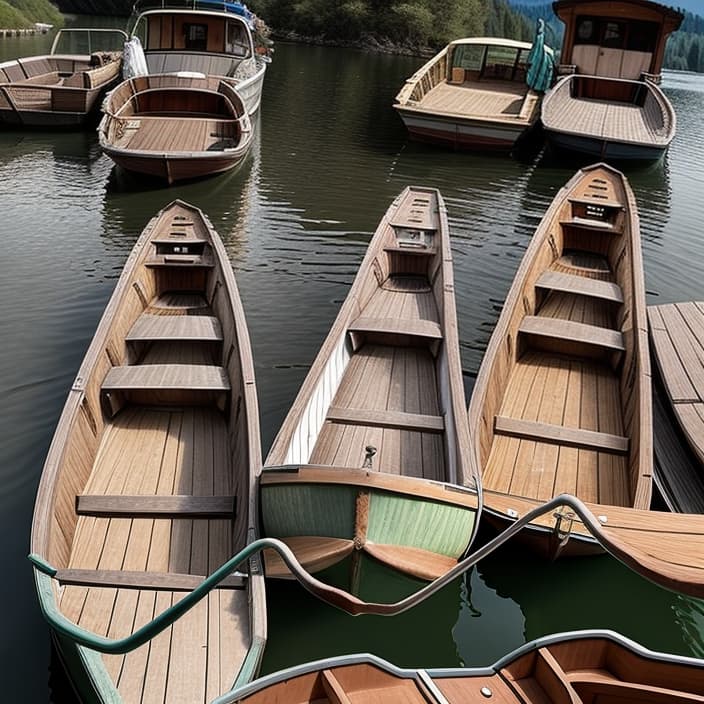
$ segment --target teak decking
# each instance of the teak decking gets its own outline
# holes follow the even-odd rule
[[[537,230],[521,264],[485,356],[470,404],[469,417],[489,506],[493,501],[498,515],[524,514],[523,506],[511,506],[512,498],[540,502],[565,492],[596,505],[649,508],[652,481],[650,384],[645,329],[644,289],[635,201],[623,176],[601,164],[579,172],[557,196]],[[577,526],[572,532],[586,538],[584,530]]]
[[[262,516],[266,534],[286,540],[303,563],[315,571],[362,551],[399,570],[427,579],[443,574],[466,549],[475,528],[474,515],[477,505],[474,470],[467,462],[467,429],[456,422],[461,413],[463,393],[452,286],[451,258],[445,210],[437,191],[409,187],[396,199],[379,226],[347,298],[270,451],[262,479]],[[267,557],[267,573],[278,577],[288,574],[274,556]]]
[[[32,542],[34,552],[46,556],[58,569],[53,589],[62,614],[85,629],[110,638],[124,638],[172,605],[245,545],[254,536],[256,523],[255,482],[261,461],[253,367],[244,320],[231,269],[222,243],[199,211],[178,202],[163,210],[147,227],[131,255],[82,366],[59,425],[42,478],[36,506]],[[103,689],[92,697],[109,698],[106,692],[116,690],[124,703],[209,702],[232,687],[253,645],[260,649],[265,635],[263,577],[247,574],[229,579],[159,636],[125,655],[102,655],[102,666],[82,664]],[[61,641],[64,659],[76,669],[81,661],[67,641]],[[71,672],[80,691],[83,675]],[[262,654],[254,653],[254,670]]]
[[[104,106],[105,115],[99,127],[100,146],[116,163],[129,170],[163,178],[169,182],[205,176],[233,168],[245,157],[252,140],[252,127],[243,101],[230,80],[210,77],[187,77],[178,74],[138,77],[124,82],[111,93]]]
[[[643,704],[690,704],[704,701],[704,668],[699,660],[653,653],[611,632],[586,631],[545,637],[524,646],[487,668],[474,669],[416,670],[398,668],[372,655],[349,655],[300,666],[268,676],[234,693],[228,704],[271,704],[278,701],[293,704],[466,704],[490,701],[500,704],[578,704],[639,702]]]

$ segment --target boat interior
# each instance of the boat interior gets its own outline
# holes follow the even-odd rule
[[[258,443],[257,411],[244,396],[254,394],[251,366],[244,373],[237,324],[238,313],[217,256],[205,221],[197,210],[178,203],[167,208],[152,225],[127,281],[122,281],[99,328],[76,384],[86,391],[67,431],[66,447],[58,465],[47,557],[59,568],[57,600],[64,615],[84,628],[110,638],[125,637],[175,603],[246,544],[250,522],[252,463],[260,463],[258,447],[250,450],[250,423],[254,423]],[[208,702],[231,688],[250,646],[250,610],[247,575],[232,576],[162,634],[126,655],[102,655],[103,663],[123,702]]]
[[[526,61],[531,45],[509,46],[494,44],[465,43],[460,41],[449,45],[445,53],[438,56],[437,61],[417,74],[418,79],[408,99],[418,103],[422,108],[433,112],[490,117],[523,118],[530,115],[538,99],[525,83],[527,67]]]
[[[97,90],[118,79],[120,74],[121,58],[119,53],[97,53],[87,57],[55,56],[50,55],[31,57],[0,63],[0,109],[72,111],[83,111],[90,107],[86,102],[85,92]]]
[[[112,146],[137,151],[190,152],[221,151],[237,147],[244,132],[249,132],[249,123],[242,99],[231,84],[218,78],[182,75],[177,74],[136,77],[124,82],[112,92],[106,101],[104,109],[108,118],[104,127],[106,142]]]
[[[704,683],[704,674],[700,668],[650,659],[608,640],[595,638],[548,645],[530,650],[497,671],[448,670],[438,673],[423,671],[411,674],[407,671],[395,672],[368,661],[339,666],[331,660],[329,666],[283,680],[237,700],[240,704],[268,704],[281,701],[290,704],[424,704],[432,703],[461,704],[495,701],[507,704],[623,704],[636,701],[642,704],[682,704],[696,701]]]
[[[380,232],[376,236],[345,307],[337,321],[336,350],[331,359],[332,368],[320,377],[308,405],[319,412],[301,414],[299,431],[294,432],[285,463],[305,463],[342,467],[368,467],[386,473],[456,482],[458,472],[455,451],[448,447],[448,425],[455,425],[445,349],[445,286],[449,284],[443,265],[443,249],[450,246],[442,241],[437,199],[431,190],[410,189]]]
[[[233,77],[243,60],[253,57],[254,51],[251,36],[243,18],[232,14],[201,11],[192,14],[184,10],[167,9],[162,11],[152,10],[143,13],[138,19],[132,33],[139,37],[144,48],[148,69],[151,74],[185,71],[199,72],[207,75]]]
[[[554,202],[530,244],[504,307],[511,313],[500,320],[486,355],[491,364],[480,372],[470,416],[477,439],[485,490],[543,501],[566,491],[587,502],[648,509],[650,502],[650,467],[647,458],[650,390],[642,380],[649,372],[643,287],[638,232],[632,232],[631,206],[621,177],[607,167],[591,167]]]

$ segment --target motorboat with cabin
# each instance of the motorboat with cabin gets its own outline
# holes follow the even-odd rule
[[[564,75],[543,100],[542,120],[548,141],[554,148],[588,155],[604,160],[656,160],[664,154],[675,135],[676,117],[673,107],[659,86],[667,37],[681,25],[683,15],[675,9],[646,0],[560,0],[553,4],[554,11],[565,24],[564,40],[558,72]]]

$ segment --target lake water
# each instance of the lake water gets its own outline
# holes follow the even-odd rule
[[[462,357],[468,393],[519,261],[545,208],[576,167],[547,159],[523,164],[509,158],[458,154],[409,143],[401,122],[390,107],[401,83],[422,63],[417,59],[326,48],[279,44],[267,77],[255,148],[242,169],[213,179],[168,189],[119,173],[100,152],[94,132],[71,134],[0,132],[0,294],[5,306],[0,321],[0,487],[0,561],[5,575],[0,584],[0,601],[4,606],[0,644],[0,690],[5,701],[47,702],[51,642],[37,607],[27,554],[34,497],[43,461],[68,390],[130,249],[150,216],[176,197],[204,208],[223,237],[236,271],[253,343],[262,418],[262,441],[265,454],[350,286],[374,228],[394,196],[410,183],[439,187],[446,199],[451,224]],[[269,641],[264,668],[269,670],[330,654],[369,650],[404,666],[485,665],[525,641],[553,631],[595,627],[613,628],[654,649],[704,657],[704,603],[655,588],[606,556],[546,564],[508,546],[418,609],[394,619],[349,617],[314,602],[295,585],[280,583],[269,587]],[[663,85],[678,113],[678,135],[663,163],[628,171],[640,208],[648,303],[704,298],[702,215],[704,184],[704,75],[668,74]],[[0,59],[42,52],[48,38],[0,40]],[[54,701],[65,704],[72,699],[57,691]]]

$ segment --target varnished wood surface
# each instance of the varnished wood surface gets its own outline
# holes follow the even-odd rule
[[[694,302],[649,306],[648,312],[653,349],[668,397],[676,417],[691,447],[700,462],[704,463],[704,303]]]
[[[532,643],[520,653],[509,654],[496,664],[486,669],[458,669],[440,672],[416,670],[399,670],[381,660],[372,660],[370,656],[332,658],[320,663],[300,667],[279,675],[272,675],[253,687],[238,701],[243,704],[337,704],[373,702],[377,704],[407,703],[412,704],[477,704],[486,700],[502,704],[580,704],[640,702],[644,704],[689,704],[704,701],[704,668],[699,661],[683,660],[639,650],[632,644],[609,635],[589,632],[552,636]]]
[[[420,104],[423,109],[444,114],[450,113],[468,116],[510,118],[518,119],[528,90],[527,86],[518,83],[499,81],[482,81],[477,83],[467,82],[460,85],[455,85],[444,82],[438,84],[424,97]]]
[[[484,494],[505,503],[502,515],[509,520],[512,499],[542,502],[565,492],[593,504],[648,509],[652,484],[652,416],[643,277],[635,199],[621,173],[599,164],[579,172],[560,192],[542,220],[520,266],[482,363],[469,408],[469,420],[483,474]],[[581,222],[607,224],[584,231]],[[580,219],[580,228],[573,227],[574,218]]]
[[[233,273],[223,246],[199,210],[177,201],[151,220],[129,258],[76,379],[59,424],[40,483],[32,535],[32,549],[56,565],[62,586],[56,593],[60,609],[70,619],[89,630],[113,638],[125,637],[173,604],[256,535],[257,510],[255,478],[261,467],[257,405],[251,351]],[[262,574],[236,578],[212,593],[163,633],[127,655],[102,657],[107,674],[125,703],[207,702],[230,689],[254,641],[263,642],[267,634]],[[144,266],[157,247],[181,246],[183,238],[203,240],[214,260],[213,268],[150,268]],[[126,340],[139,319],[150,329],[154,340]],[[159,319],[142,317],[146,311],[160,315]],[[203,389],[217,388],[212,400]],[[218,321],[197,318],[209,314]],[[165,384],[171,396],[161,396]]]

